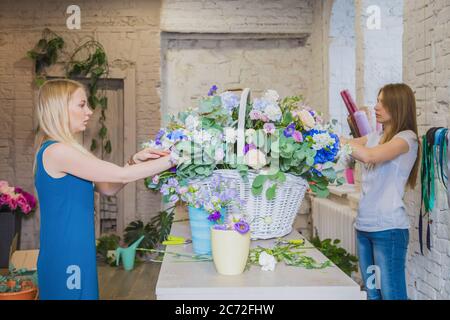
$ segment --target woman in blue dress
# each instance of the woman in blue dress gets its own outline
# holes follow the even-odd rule
[[[98,286],[96,260],[94,216],[94,190],[106,195],[114,195],[129,182],[151,176],[168,169],[173,165],[167,152],[146,149],[133,155],[124,167],[98,159],[86,150],[76,140],[76,135],[84,131],[92,112],[89,107],[85,89],[80,83],[69,80],[52,80],[47,82],[40,88],[37,106],[37,114],[39,125],[36,140],[37,148],[35,162],[35,185],[39,199],[41,218],[40,225],[40,249],[37,267],[40,299],[98,299]]]

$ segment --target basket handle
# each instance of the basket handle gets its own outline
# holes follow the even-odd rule
[[[249,88],[245,88],[242,93],[241,96],[239,108],[238,118],[237,139],[237,158],[241,160],[242,161],[242,160],[244,156],[245,136],[245,123],[246,109],[248,100],[250,97],[250,90]],[[243,163],[241,162],[238,161],[238,163]]]

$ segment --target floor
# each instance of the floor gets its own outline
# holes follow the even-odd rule
[[[99,294],[101,300],[156,300],[155,289],[161,265],[161,263],[153,262],[145,262],[137,263],[132,271],[126,271],[121,267],[112,267],[103,263],[99,262],[98,267]],[[0,269],[0,275],[7,273],[8,269]]]
[[[113,267],[100,263],[98,265],[99,289],[100,300],[156,300],[155,289],[161,265],[161,263],[153,262],[141,262],[136,265],[132,271],[126,271],[121,267]]]

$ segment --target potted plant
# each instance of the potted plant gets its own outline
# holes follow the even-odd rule
[[[211,255],[211,228],[214,224],[223,223],[226,215],[226,206],[240,206],[242,205],[237,192],[227,180],[216,175],[208,178],[197,181],[193,180],[187,185],[179,184],[178,180],[174,178],[169,178],[166,183],[162,185],[161,191],[165,197],[168,197],[170,203],[174,203],[180,200],[187,204],[188,207],[194,253],[198,254],[207,255]]]
[[[22,215],[28,216],[36,209],[36,199],[34,196],[18,187],[9,186],[8,182],[4,181],[0,181],[0,268],[8,268],[11,243],[15,235],[18,234],[18,249],[20,245],[21,221]]]
[[[38,294],[38,290],[35,277],[29,274],[29,272],[25,269],[18,269],[18,270],[11,266],[9,270],[9,274],[5,276],[0,276],[0,300],[33,300],[37,299]]]
[[[246,266],[250,248],[250,226],[243,215],[235,215],[231,214],[228,215],[225,223],[214,225],[211,229],[211,236],[212,256],[217,272],[223,275],[237,275],[242,273]]]

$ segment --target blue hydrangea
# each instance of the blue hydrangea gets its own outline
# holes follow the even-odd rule
[[[338,136],[336,134],[327,132],[327,131],[313,129],[313,130],[306,132],[305,136],[313,136],[316,134],[324,133],[328,133],[335,141],[335,143],[327,148],[322,148],[324,149],[317,150],[317,152],[314,159],[314,164],[323,164],[327,162],[333,162],[337,156],[338,154],[340,145]]]
[[[231,92],[225,92],[220,95],[221,96],[221,100],[222,106],[228,110],[228,111],[232,111],[239,105],[240,101],[239,97],[235,94]]]

